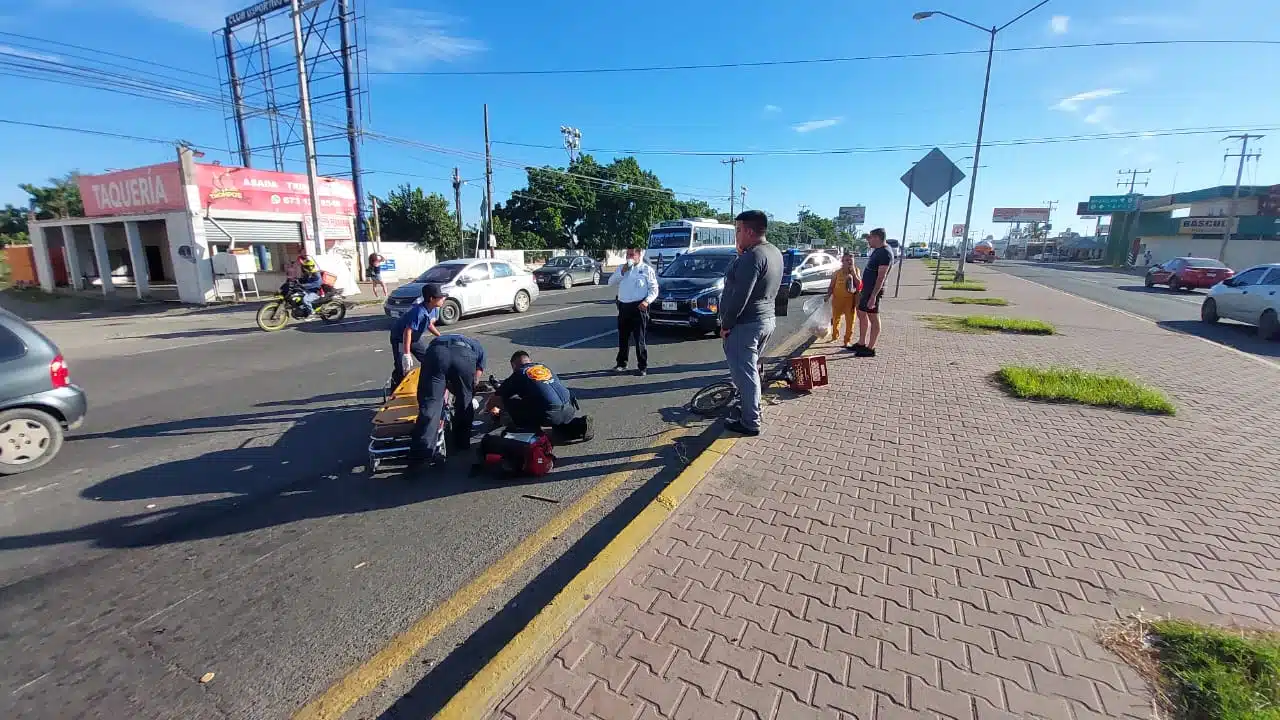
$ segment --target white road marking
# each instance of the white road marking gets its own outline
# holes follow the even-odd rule
[[[1104,308],[1159,327],[1159,323],[1149,318],[1105,304],[1065,290],[1019,276],[1012,273],[1003,273],[1007,276],[1033,284],[1070,296],[1099,307]],[[1214,347],[1232,352],[1267,366],[1273,369],[1280,370],[1280,364],[1224,344],[1186,332],[1180,332],[1179,334],[1204,342]]]
[[[616,334],[617,330],[612,328],[611,330],[577,340],[558,346],[557,349],[565,349],[574,347],[597,339]]]
[[[50,673],[47,672],[22,685],[13,691],[12,694],[16,695],[32,685],[49,676]]]

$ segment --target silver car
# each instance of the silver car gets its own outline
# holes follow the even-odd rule
[[[420,302],[423,285],[430,283],[440,283],[448,298],[440,309],[439,325],[450,325],[467,316],[482,312],[505,309],[519,313],[527,312],[539,293],[536,281],[531,274],[505,261],[481,258],[452,260],[439,263],[420,275],[412,282],[401,285],[389,295],[384,304],[384,312],[388,317],[397,318],[416,302]]]
[[[1229,319],[1257,326],[1260,336],[1265,339],[1280,340],[1280,262],[1251,267],[1213,286],[1202,304],[1201,317],[1204,322],[1213,323],[1220,319]]]
[[[0,309],[0,477],[36,469],[51,461],[63,445],[65,431],[75,429],[84,421],[88,401],[83,390],[71,382],[67,364],[56,345],[32,326],[8,311]]]

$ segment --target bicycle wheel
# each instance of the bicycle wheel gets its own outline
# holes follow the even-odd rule
[[[730,381],[720,381],[700,389],[692,398],[689,406],[691,411],[699,415],[710,416],[722,411],[730,406],[737,397],[737,390]]]

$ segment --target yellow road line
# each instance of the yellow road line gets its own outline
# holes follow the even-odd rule
[[[408,662],[442,632],[468,613],[489,594],[505,583],[550,543],[619,488],[632,473],[652,461],[656,455],[652,450],[691,433],[690,428],[679,427],[664,432],[624,467],[606,476],[576,501],[526,538],[513,549],[404,632],[394,638],[377,653],[296,713],[293,720],[337,720],[359,700],[372,692],[397,670]]]
[[[594,599],[630,561],[670,515],[736,442],[735,438],[719,438],[701,454],[653,501],[614,538],[587,567],[569,582],[543,610],[458,692],[436,716],[436,720],[476,720],[486,717],[557,643],[572,624]]]

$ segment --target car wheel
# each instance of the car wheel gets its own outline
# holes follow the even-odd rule
[[[1201,318],[1203,322],[1212,324],[1218,322],[1219,316],[1216,306],[1216,301],[1212,298],[1208,298],[1202,303],[1201,314]]]
[[[803,285],[799,282],[793,282],[789,289],[789,298],[794,299],[799,298],[803,292]]]
[[[601,272],[598,270],[593,274],[592,284],[597,286],[602,284],[603,277]]]
[[[1261,316],[1259,321],[1258,330],[1260,337],[1266,340],[1280,340],[1280,319],[1275,310],[1267,309]]]
[[[36,469],[49,463],[63,446],[64,436],[61,421],[48,413],[34,408],[20,408],[0,413],[0,475],[11,475]]]
[[[1146,288],[1152,288],[1155,284],[1151,275],[1147,274],[1144,279],[1144,284]]]
[[[517,313],[522,313],[526,312],[530,309],[532,300],[530,295],[527,291],[522,289],[517,292],[514,299],[512,309]]]
[[[1168,282],[1168,286],[1171,291],[1178,292],[1182,290],[1180,282],[1177,276],[1173,274],[1170,278]]]
[[[460,320],[462,313],[461,308],[457,301],[452,299],[447,299],[440,309],[438,320],[439,324],[443,326],[447,326],[455,323]]]
[[[569,289],[573,287],[574,283],[572,278],[568,273],[562,277],[561,284],[562,289]]]

